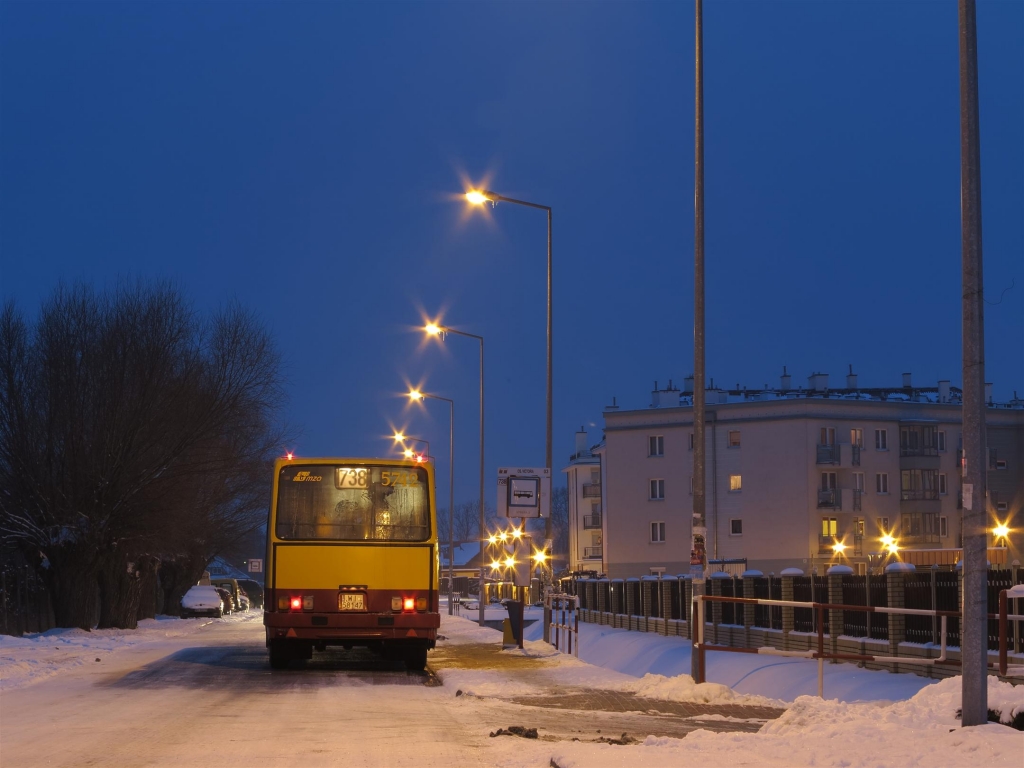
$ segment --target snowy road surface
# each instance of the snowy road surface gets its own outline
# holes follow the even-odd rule
[[[97,632],[3,640],[0,651],[0,766],[499,766],[576,767],[684,765],[698,760],[733,766],[1021,766],[1024,735],[1000,724],[960,730],[953,718],[960,688],[957,678],[926,686],[909,701],[856,703],[800,698],[781,716],[761,697],[737,694],[721,685],[694,686],[688,678],[641,679],[558,655],[539,643],[528,643],[525,651],[498,651],[498,634],[461,619],[443,616],[445,640],[430,658],[431,673],[422,676],[357,653],[332,653],[298,668],[272,672],[266,662],[260,613],[209,622],[159,621],[119,644]],[[1024,707],[1021,689],[994,682],[991,697]],[[538,727],[540,739],[489,735],[508,726]],[[627,746],[593,741],[620,737],[623,730],[640,743]]]

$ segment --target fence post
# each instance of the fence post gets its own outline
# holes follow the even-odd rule
[[[719,627],[722,621],[722,603],[717,601],[711,602],[711,620],[713,627],[714,644],[719,644]],[[713,577],[706,582],[711,586],[711,594],[714,596],[722,596],[721,580]],[[702,643],[703,641],[703,627],[702,629]]]
[[[782,609],[782,622],[783,648],[790,651],[789,634],[794,631],[794,607],[785,605]],[[783,575],[781,578],[781,597],[783,601],[794,601],[794,577],[790,575]]]
[[[1013,645],[1015,653],[1020,653],[1021,649],[1020,636],[1020,622],[1016,620],[1013,624]],[[1011,569],[1012,585],[1019,584],[1018,577],[1020,563],[1018,559],[1014,559],[1011,564]],[[1014,598],[1014,604],[1015,609],[1013,613],[1020,614],[1020,598]]]
[[[751,648],[751,631],[755,622],[755,610],[756,606],[753,604],[744,604],[742,607],[743,611],[744,639],[744,647]],[[744,572],[742,577],[743,593],[744,598],[752,599],[756,597],[755,586],[755,578],[763,578],[759,571],[748,571]],[[768,609],[769,617],[768,623],[770,628],[771,623],[770,616],[770,608]],[[769,599],[771,598],[769,588]]]
[[[828,589],[828,602],[834,604],[843,604],[843,593],[842,582],[843,576],[852,573],[852,569],[847,566],[838,565],[830,567],[826,573]],[[834,654],[838,653],[838,642],[844,628],[844,612],[840,610],[829,610],[829,619],[830,652]],[[834,659],[829,659],[832,664],[839,663]]]
[[[930,609],[934,611],[937,610],[937,578],[938,564],[933,564],[930,568]],[[939,644],[938,629],[938,616],[932,616],[932,644]]]
[[[905,591],[905,577],[907,572],[915,570],[914,565],[898,562],[889,564],[885,569],[888,603],[889,608],[906,608]],[[890,656],[899,656],[899,644],[905,641],[906,635],[906,614],[889,613],[888,618],[888,639]],[[893,664],[892,672],[899,672],[899,664]]]

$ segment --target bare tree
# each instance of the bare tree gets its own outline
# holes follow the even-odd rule
[[[58,626],[91,627],[96,611],[96,584],[100,586],[99,626],[134,627],[138,617],[144,583],[154,577],[157,559],[182,564],[182,583],[232,538],[261,524],[269,478],[269,458],[281,435],[273,416],[282,398],[279,359],[269,336],[252,315],[235,306],[204,322],[181,294],[168,284],[130,283],[102,295],[83,285],[59,287],[44,305],[32,332],[11,302],[0,315],[0,505],[0,535],[36,558],[45,573]]]

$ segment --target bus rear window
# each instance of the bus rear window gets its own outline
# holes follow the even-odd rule
[[[430,522],[427,472],[424,468],[365,465],[289,465],[280,470],[275,533],[279,539],[305,539],[347,541],[424,541],[430,537]]]

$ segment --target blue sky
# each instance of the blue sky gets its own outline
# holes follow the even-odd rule
[[[386,454],[389,423],[431,440],[434,453],[447,457],[447,409],[433,402],[425,413],[407,409],[400,395],[407,381],[456,400],[456,496],[473,499],[477,480],[477,358],[475,344],[462,338],[425,346],[414,328],[423,313],[487,337],[488,494],[498,465],[544,463],[545,220],[541,212],[506,205],[471,216],[457,195],[471,182],[554,207],[555,311],[555,465],[561,468],[581,423],[596,441],[605,404],[645,407],[653,381],[681,380],[692,368],[693,130],[693,6],[688,3],[6,3],[0,4],[0,293],[32,312],[60,278],[108,285],[126,275],[174,279],[205,309],[235,298],[260,312],[285,352],[290,398],[287,417],[302,433],[293,449],[300,454]],[[706,181],[708,374],[719,384],[774,385],[785,364],[798,384],[820,369],[839,381],[851,362],[865,387],[897,384],[905,370],[920,384],[960,378],[959,112],[956,2],[709,2],[705,3]],[[981,1],[978,8],[988,377],[1002,401],[1024,389],[1024,3]]]

